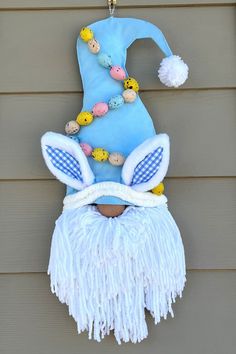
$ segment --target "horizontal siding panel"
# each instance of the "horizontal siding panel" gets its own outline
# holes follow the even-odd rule
[[[235,119],[236,101],[235,90],[222,90],[204,91],[177,91],[149,92],[141,93],[141,97],[154,121],[157,131],[169,133],[171,140],[171,161],[168,176],[236,176],[236,163],[235,159],[236,143],[235,137],[236,123]],[[44,132],[49,130],[63,132],[65,123],[69,120],[74,119],[81,108],[82,94],[52,94],[48,95],[0,95],[0,120],[1,124],[0,135],[0,179],[26,179],[53,178],[43,162],[40,149],[40,137]]]
[[[80,10],[48,11],[12,11],[0,13],[1,33],[0,92],[77,91],[82,90],[75,50],[75,43],[81,27],[107,16],[107,10],[98,9],[94,11],[87,9]],[[236,44],[235,39],[235,15],[233,6],[227,7],[203,7],[123,9],[119,10],[118,16],[143,18],[156,24],[161,28],[174,52],[181,55],[190,66],[190,77],[184,88],[213,87],[235,87],[236,78],[235,59]],[[129,49],[127,67],[129,74],[136,77],[141,84],[141,89],[164,89],[156,77],[156,70],[162,58],[162,53],[151,40],[139,40]]]
[[[236,245],[235,231],[236,225],[236,198],[236,179],[205,179],[166,179],[166,193],[169,198],[169,207],[175,218],[180,228],[185,246],[187,265],[188,269],[234,269],[236,265],[235,251]],[[0,258],[0,273],[19,272],[43,272],[47,269],[50,247],[51,237],[55,221],[61,210],[64,188],[58,181],[27,181],[15,182],[0,182],[0,198],[2,202],[0,208],[1,239]]]
[[[93,353],[102,354],[106,353],[115,354],[126,352],[130,354],[174,354],[190,354],[209,353],[220,354],[224,353],[231,354],[235,353],[236,339],[235,333],[236,311],[236,272],[232,271],[225,272],[188,272],[187,277],[188,281],[181,300],[174,304],[175,319],[169,318],[156,326],[148,314],[147,318],[149,331],[149,338],[137,345],[129,344],[117,345],[112,334],[100,343],[87,340],[87,332],[77,336],[75,321],[68,315],[66,306],[59,303],[56,297],[50,293],[48,277],[44,274],[6,275],[0,275],[0,286],[2,295],[0,305],[1,318],[0,331],[0,352],[6,354],[16,353],[21,354],[29,353],[38,354],[46,353],[55,354],[75,354]]]
[[[84,8],[93,7],[97,8],[99,7],[103,8],[106,6],[104,0],[87,0],[86,2],[83,0],[0,0],[0,9],[44,9],[51,8],[49,9],[68,8]],[[234,0],[172,0],[148,0],[148,6],[156,6],[154,7],[165,6],[202,5],[207,5],[230,4],[234,3]],[[127,7],[134,6],[132,7],[143,6],[147,6],[147,2],[144,0],[118,0],[118,9],[122,7]]]

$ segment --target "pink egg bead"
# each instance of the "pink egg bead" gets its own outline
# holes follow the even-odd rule
[[[106,114],[108,110],[108,106],[107,104],[103,102],[98,102],[100,103],[97,103],[93,106],[92,113],[95,117],[100,117]]]
[[[89,144],[85,143],[80,143],[80,146],[86,156],[90,156],[92,152],[93,149],[92,148]]]
[[[124,80],[126,78],[126,74],[123,68],[119,66],[112,66],[112,68],[110,70],[110,74],[112,77],[113,78],[117,80]]]

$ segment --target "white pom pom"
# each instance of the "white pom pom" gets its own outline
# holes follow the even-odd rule
[[[161,82],[165,85],[169,87],[178,87],[181,85],[187,80],[188,76],[188,72],[189,68],[188,67],[181,58],[181,57],[176,55],[172,55],[170,56],[165,58],[161,61],[159,70],[158,71],[158,76]]]

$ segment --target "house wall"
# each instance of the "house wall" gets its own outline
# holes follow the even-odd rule
[[[40,149],[40,136],[47,130],[62,132],[66,122],[75,118],[82,106],[82,89],[75,49],[75,43],[81,27],[109,15],[103,0],[0,0],[0,201],[0,354],[83,354],[87,353],[172,354],[234,354],[236,345],[235,327],[236,317],[236,233],[236,193],[235,84],[236,80],[235,59],[236,50],[235,33],[235,2],[230,0],[135,0],[118,0],[119,7],[116,12],[116,16],[145,18],[161,28],[174,52],[181,55],[190,67],[190,78],[182,88],[175,90],[165,88],[155,76],[155,70],[163,55],[151,40],[137,40],[128,51],[127,69],[141,84],[141,97],[153,118],[157,131],[169,133],[171,141],[171,162],[165,185],[170,208],[181,230],[185,248],[188,272],[187,283],[183,296],[174,306],[175,318],[164,320],[156,327],[148,317],[149,338],[138,345],[128,344],[118,346],[111,335],[100,344],[87,340],[87,334],[77,335],[75,323],[67,313],[67,309],[50,291],[48,277],[46,273],[52,232],[56,217],[60,214],[65,187],[55,180],[44,165]]]

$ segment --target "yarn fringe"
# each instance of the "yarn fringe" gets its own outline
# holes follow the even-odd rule
[[[169,313],[173,316],[172,304],[177,296],[181,297],[186,278],[184,250],[179,230],[166,205],[150,208],[128,206],[120,217],[112,218],[107,218],[101,215],[94,206],[90,205],[79,208],[64,211],[57,221],[52,240],[51,251],[48,271],[50,275],[52,292],[56,294],[61,302],[68,305],[70,313],[77,323],[78,334],[87,330],[89,338],[99,341],[112,330],[118,343],[131,341],[135,343],[140,341],[147,337],[148,331],[145,319],[145,309],[149,310],[156,324]]]

